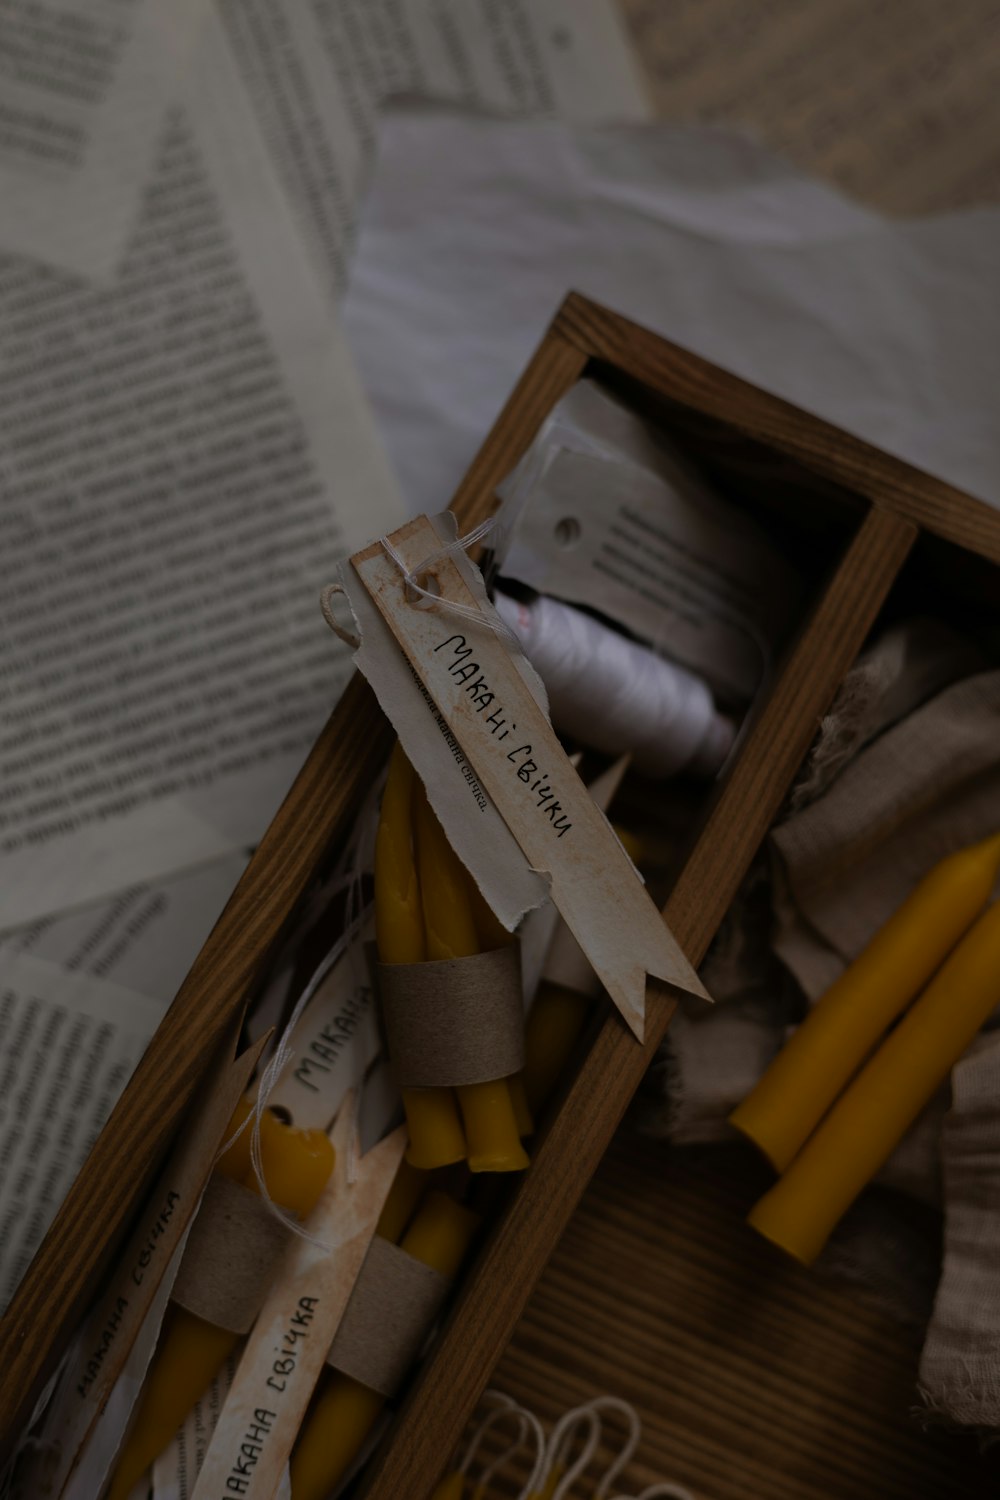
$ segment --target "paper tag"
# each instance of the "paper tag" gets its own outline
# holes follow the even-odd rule
[[[725,701],[746,702],[759,685],[769,654],[788,626],[801,591],[795,573],[758,526],[716,492],[671,444],[651,440],[649,426],[587,380],[579,382],[557,408],[556,420],[541,434],[500,492],[509,497],[499,519],[511,527],[509,547],[501,563],[502,574],[564,601],[593,607],[705,679]]]
[[[332,1137],[336,1155],[334,1170],[308,1226],[312,1240],[298,1240],[291,1246],[250,1335],[195,1486],[193,1500],[219,1500],[220,1495],[239,1494],[245,1500],[272,1500],[375,1230],[386,1197],[406,1147],[406,1127],[399,1128],[358,1161],[356,1182],[347,1181],[353,1113],[350,1094],[343,1105]]]
[[[83,1455],[87,1440],[104,1408],[153,1307],[169,1266],[180,1264],[176,1253],[195,1213],[232,1114],[251,1078],[266,1037],[222,1068],[216,1084],[203,1089],[193,1117],[157,1181],[137,1225],[121,1253],[110,1286],[85,1321],[52,1402],[47,1409],[43,1427],[19,1471],[15,1493],[35,1498],[60,1494]],[[135,1383],[125,1420],[140,1391],[141,1376]]]
[[[496,633],[499,622],[467,557],[450,554],[436,559],[429,574],[439,599],[408,601],[401,568],[378,542],[351,558],[351,564],[487,794],[517,842],[524,866],[549,878],[552,898],[613,1000],[640,1042],[643,1036],[646,975],[652,975],[685,992],[707,999],[706,992],[650,899],[627,854],[575,771],[512,655]],[[391,535],[391,543],[409,570],[416,572],[442,549],[439,533],[427,517],[419,517]],[[488,855],[472,839],[468,867],[484,889],[491,874]],[[427,792],[450,838],[457,814],[453,803],[437,803],[432,785]],[[449,601],[476,612],[477,619],[448,613]],[[381,699],[383,709],[395,723],[394,702]],[[474,824],[474,813],[465,807],[458,822]],[[397,724],[405,748],[409,749],[402,722]]]
[[[290,1037],[291,1059],[268,1096],[268,1105],[286,1107],[296,1128],[329,1129],[349,1088],[357,1086],[381,1049],[367,945],[374,938],[374,917],[369,913],[356,939],[347,946],[308,1004]]]
[[[475,772],[461,744],[400,651],[380,612],[348,566],[342,567],[342,579],[362,641],[354,663],[371,684],[385,713],[391,720],[460,860],[473,874],[493,912],[508,930],[513,931],[525,913],[541,905],[548,896],[547,880],[527,864],[516,841]],[[429,551],[435,551],[454,538],[453,517],[450,535],[434,536]]]

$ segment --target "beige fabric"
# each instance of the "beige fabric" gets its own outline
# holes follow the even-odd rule
[[[1000,1429],[1000,1033],[985,1037],[952,1071],[953,1105],[945,1120],[943,1136],[944,1180],[946,1200],[944,1266],[921,1359],[920,1380],[926,1400],[935,1412],[957,1423]]]
[[[778,926],[773,945],[809,996],[814,999],[862,948],[903,901],[920,878],[945,855],[1000,830],[1000,671],[979,674],[954,684],[879,737],[842,771],[823,797],[773,830],[771,842],[776,855],[775,879]]]
[[[948,852],[1000,830],[1000,672],[983,670],[983,656],[946,627],[916,619],[890,629],[853,668],[824,721],[769,842],[769,854],[755,864],[706,961],[703,976],[719,1003],[703,1016],[682,1006],[662,1053],[662,1101],[647,1117],[647,1127],[680,1143],[711,1142],[728,1138],[727,1114],[756,1081],[803,1009],[834,981],[927,870]],[[948,1119],[945,1184],[942,1188],[941,1140],[952,1091],[942,1089],[898,1147],[878,1180],[906,1198],[877,1191],[862,1197],[838,1231],[820,1265],[861,1282],[892,1314],[926,1319],[936,1266],[932,1217],[918,1204],[909,1222],[899,1203],[939,1205],[947,1194],[948,1261],[925,1357],[924,1381],[932,1401],[955,1420],[1000,1425],[1000,1410],[990,1415],[994,1386],[1000,1389],[1000,1356],[988,1347],[993,1338],[1000,1350],[1000,1271],[995,1291],[968,1260],[990,1241],[1000,1268],[1000,1197],[985,1203],[989,1172],[1000,1182],[1000,1051],[994,1050],[994,1085],[974,1092],[970,1057],[955,1072],[962,1084]],[[996,1131],[996,1161],[960,1161],[964,1143]],[[982,1167],[985,1182],[970,1187],[974,1165]],[[799,1008],[788,998],[789,975]],[[977,1045],[992,1047],[989,1031]]]

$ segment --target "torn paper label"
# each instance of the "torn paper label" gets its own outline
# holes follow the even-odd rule
[[[237,1493],[247,1500],[272,1500],[375,1230],[377,1222],[405,1148],[407,1133],[402,1126],[359,1160],[357,1181],[347,1180],[354,1106],[348,1095],[332,1137],[335,1150],[334,1172],[309,1223],[310,1240],[299,1238],[291,1245],[247,1342],[195,1486],[193,1500],[216,1500],[223,1494]]]
[[[640,1041],[643,1035],[646,975],[652,975],[682,990],[707,999],[702,985],[651,901],[628,856],[575,771],[498,630],[499,622],[480,585],[475,584],[467,558],[441,554],[439,536],[429,519],[421,516],[391,535],[391,544],[408,569],[417,572],[434,557],[423,583],[441,597],[410,602],[400,566],[378,542],[350,559],[353,567],[460,748],[485,794],[491,799],[517,843],[527,867],[548,877],[554,902],[615,1003]],[[474,839],[468,866],[482,884],[490,872]],[[427,791],[449,835],[455,809],[437,803],[430,785]],[[393,704],[382,699],[382,707],[392,716]],[[448,610],[456,602],[466,614]]]
[[[349,1088],[358,1086],[381,1049],[367,946],[374,939],[374,917],[369,913],[356,937],[346,947],[312,997],[288,1039],[292,1055],[268,1096],[268,1105],[286,1108],[295,1128],[328,1130]]]
[[[79,1462],[88,1462],[84,1447],[125,1367],[136,1340],[158,1322],[151,1316],[159,1289],[180,1261],[176,1254],[197,1207],[232,1114],[249,1081],[263,1046],[263,1040],[233,1060],[229,1051],[221,1071],[215,1074],[182,1138],[164,1168],[118,1261],[115,1275],[84,1324],[45,1417],[44,1424],[18,1475],[18,1496],[59,1495]],[[141,1369],[119,1405],[120,1436],[140,1389]],[[99,1477],[90,1472],[92,1495],[100,1492],[111,1457],[102,1445]],[[144,1370],[153,1342],[139,1362]]]
[[[801,591],[793,570],[757,525],[743,511],[727,502],[678,451],[594,384],[583,380],[559,403],[551,419],[500,492],[508,497],[500,518],[513,529],[501,566],[502,573],[556,598],[595,609],[701,676],[725,702],[747,702],[759,686],[772,653],[788,626]]]
[[[365,588],[360,588],[349,565],[342,569],[343,582],[362,641],[354,662],[375,691],[381,707],[393,725],[459,858],[476,880],[488,904],[505,927],[513,932],[524,913],[540,905],[549,893],[546,879],[531,868],[479,777],[449,721],[399,649],[391,630]],[[434,532],[422,555],[440,550],[441,542]]]

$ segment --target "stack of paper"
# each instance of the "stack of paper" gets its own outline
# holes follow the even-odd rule
[[[611,1],[365,0],[141,0],[129,7],[61,0],[43,7],[11,7],[0,23],[0,485],[0,1051],[4,1072],[0,1134],[0,1305],[8,1299],[60,1200],[344,684],[349,659],[322,624],[317,599],[338,558],[402,519],[403,505],[338,325],[338,304],[383,96],[402,90],[499,110],[634,119],[645,113],[634,64]]]

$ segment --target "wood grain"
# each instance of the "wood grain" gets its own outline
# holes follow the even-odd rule
[[[548,1426],[565,1410],[608,1390],[635,1404],[643,1424],[643,1441],[621,1488],[631,1495],[657,1480],[672,1479],[689,1487],[698,1500],[913,1500],[981,1500],[997,1492],[1000,1458],[979,1455],[974,1437],[922,1429],[913,1413],[919,1335],[888,1319],[858,1288],[788,1263],[744,1223],[747,1210],[771,1180],[765,1167],[747,1147],[675,1148],[638,1136],[627,1124],[617,1136],[551,1259],[490,1384],[528,1404]]]
[[[877,0],[673,0],[619,0],[660,116],[683,124],[700,120],[748,134],[810,172],[885,212],[911,216],[942,212],[1000,200],[1000,61],[997,44],[1000,16],[994,0]]]
[[[571,293],[561,307],[553,328],[562,336],[586,350],[598,366],[605,361],[669,399],[725,422],[729,427],[783,455],[817,475],[911,521],[931,533],[996,562],[1000,562],[1000,512],[908,464],[754,386],[678,346],[580,296]]]
[[[420,1494],[430,1490],[488,1380],[498,1350],[508,1342],[534,1282],[549,1257],[662,1040],[674,1002],[661,986],[647,987],[646,1043],[639,1047],[614,1015],[605,1022],[504,1216],[469,1276],[433,1359],[410,1398],[364,1492],[368,1500],[392,1500],[419,1476]],[[916,527],[895,515],[875,511],[866,520],[820,600],[754,726],[668,902],[664,915],[689,960],[698,965],[784,795],[833,693],[868,632],[916,536]]]

